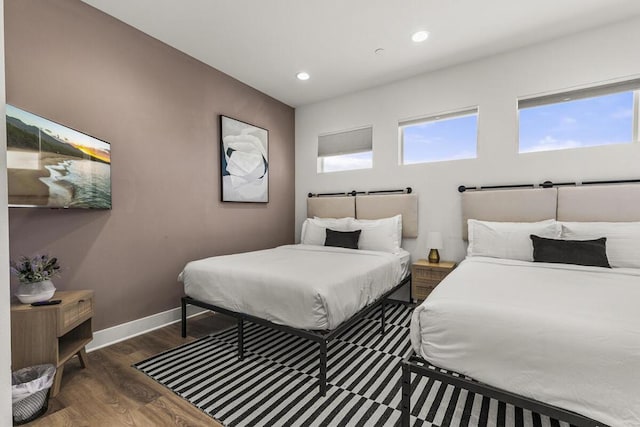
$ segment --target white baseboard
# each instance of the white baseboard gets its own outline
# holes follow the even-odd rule
[[[181,319],[181,310],[179,307],[174,309],[169,310],[139,319],[101,330],[93,333],[93,341],[87,345],[86,351],[90,352],[154,330],[180,321]],[[187,316],[192,317],[208,311],[198,307],[189,305],[187,308]]]

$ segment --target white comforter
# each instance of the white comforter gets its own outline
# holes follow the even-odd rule
[[[482,258],[468,258],[442,282],[414,312],[411,324],[411,341],[416,352],[435,365],[465,374],[482,382],[576,412],[612,426],[640,426],[640,269],[610,269]]]
[[[178,278],[184,283],[185,294],[194,298],[220,307],[265,319],[275,323],[303,329],[333,329],[400,282],[402,276],[401,259],[398,255],[382,252],[304,245],[287,245],[272,249],[203,259],[188,263]]]

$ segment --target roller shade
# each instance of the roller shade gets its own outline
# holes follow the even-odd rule
[[[473,115],[478,115],[478,107],[472,108],[445,113],[439,114],[432,116],[416,119],[407,120],[399,122],[399,126],[402,127],[411,126],[425,123],[445,120],[449,119]]]
[[[324,157],[372,151],[372,127],[367,127],[359,129],[329,134],[321,135],[318,138],[318,157]]]
[[[633,91],[640,89],[640,79],[635,79],[622,82],[613,83],[590,88],[581,89],[554,94],[531,98],[518,100],[518,108],[521,109],[545,105],[594,97],[624,92]]]

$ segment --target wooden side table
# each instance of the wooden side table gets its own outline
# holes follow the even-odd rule
[[[52,398],[58,394],[65,363],[74,356],[78,356],[82,367],[87,368],[88,362],[85,347],[92,339],[92,319],[94,311],[93,291],[87,290],[79,291],[62,291],[56,292],[52,299],[62,299],[61,303],[57,305],[41,306],[34,307],[28,304],[11,304],[11,321],[12,371],[29,366],[50,363],[56,366],[57,370],[51,392]]]
[[[426,299],[427,297],[432,291],[457,265],[455,262],[445,261],[441,261],[438,263],[431,263],[427,260],[421,259],[412,264],[412,297],[419,301]]]

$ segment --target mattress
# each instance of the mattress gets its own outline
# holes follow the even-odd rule
[[[612,426],[640,426],[640,288],[640,269],[609,269],[473,257],[463,261],[430,295],[413,313],[410,332],[413,349],[422,357],[437,366],[467,375],[479,381],[528,397],[576,412]]]
[[[193,298],[219,307],[265,319],[275,323],[302,329],[322,330],[333,329],[397,285],[408,272],[410,254],[404,250],[400,254],[308,245],[286,245],[271,249],[209,258],[188,263],[178,278],[183,282],[185,294]]]

